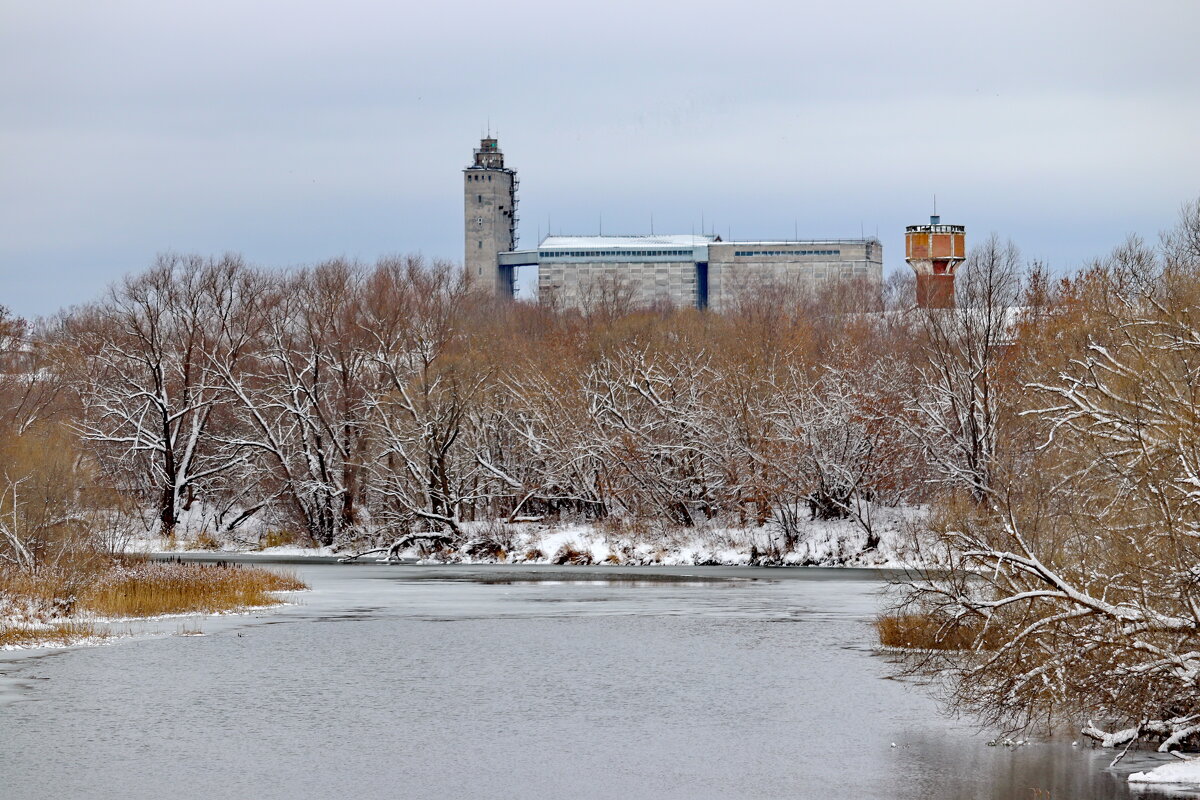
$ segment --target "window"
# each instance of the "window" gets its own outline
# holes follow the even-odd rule
[[[483,195],[479,194],[477,196],[477,202],[482,203],[482,196]]]

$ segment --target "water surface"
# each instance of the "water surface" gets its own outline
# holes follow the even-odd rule
[[[626,569],[451,567],[304,564],[293,568],[314,588],[295,606],[261,614],[201,620],[201,637],[169,635],[198,623],[166,620],[120,644],[19,657],[0,653],[9,702],[0,704],[0,797],[5,798],[491,798],[906,798],[930,800],[981,798],[1129,798],[1124,774],[1159,758],[1132,754],[1116,773],[1102,769],[1113,755],[1060,741],[1010,748],[985,746],[989,735],[941,714],[927,692],[913,682],[893,680],[894,664],[873,650],[871,626],[883,584],[877,574],[862,571],[725,568]]]

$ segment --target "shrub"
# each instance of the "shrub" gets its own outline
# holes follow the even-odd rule
[[[565,543],[559,548],[551,562],[557,565],[589,565],[594,563],[590,552],[579,549],[571,543]]]
[[[289,529],[270,529],[261,536],[257,546],[259,550],[291,545],[304,546],[312,544],[311,539],[305,535]]]

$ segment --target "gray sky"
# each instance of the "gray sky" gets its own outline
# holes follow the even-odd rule
[[[0,303],[31,316],[94,298],[114,279],[147,266],[158,251],[241,252],[254,264],[291,266],[342,255],[367,259],[405,251],[462,259],[462,169],[488,120],[521,181],[521,244],[531,246],[550,224],[556,233],[609,233],[649,232],[693,232],[705,224],[738,238],[847,237],[879,231],[888,270],[903,268],[903,225],[926,221],[934,192],[944,221],[968,225],[969,242],[994,230],[1060,270],[1073,269],[1135,231],[1151,237],[1174,221],[1181,203],[1200,196],[1200,1],[1137,2],[761,2],[459,2],[207,0],[203,3],[0,1]]]

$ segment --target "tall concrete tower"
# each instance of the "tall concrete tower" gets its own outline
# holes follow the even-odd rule
[[[957,268],[965,259],[965,227],[958,225],[942,225],[939,216],[930,217],[930,224],[906,227],[906,262],[915,270],[917,283],[916,290],[918,308],[955,308],[954,285],[954,275]]]
[[[514,275],[512,267],[500,267],[497,254],[513,250],[516,245],[518,182],[515,170],[505,168],[503,155],[496,139],[489,137],[481,140],[480,146],[474,150],[474,163],[464,169],[465,249],[464,264],[468,279],[475,287],[498,296],[511,297],[514,291]]]

